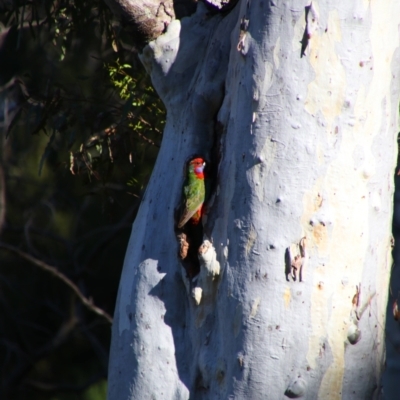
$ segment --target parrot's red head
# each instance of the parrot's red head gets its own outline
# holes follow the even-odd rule
[[[204,160],[203,159],[199,157],[200,158],[196,158],[190,161],[189,165],[192,169],[193,167],[193,172],[195,173],[196,177],[200,179],[204,179],[204,168],[206,164]]]

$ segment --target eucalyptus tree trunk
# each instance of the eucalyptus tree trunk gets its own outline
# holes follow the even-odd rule
[[[399,43],[400,3],[396,1],[284,1],[242,0],[230,12],[212,13],[199,3],[196,13],[180,21],[172,20],[166,32],[143,48],[142,59],[167,109],[167,122],[158,159],[133,228],[122,274],[114,322],[109,373],[109,399],[278,399],[287,398],[324,399],[379,399],[384,359],[385,311],[391,263],[391,221],[399,95]],[[212,191],[203,220],[203,242],[199,249],[199,275],[189,275],[181,258],[184,246],[199,246],[175,228],[182,194],[185,164],[195,153],[208,160]]]

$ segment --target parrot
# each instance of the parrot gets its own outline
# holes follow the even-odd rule
[[[183,205],[181,214],[177,227],[181,228],[190,220],[195,225],[200,222],[202,214],[202,210],[206,195],[205,179],[204,174],[204,169],[206,164],[203,158],[198,157],[193,159],[188,163],[186,180],[183,187]]]

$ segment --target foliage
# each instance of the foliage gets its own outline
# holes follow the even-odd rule
[[[166,114],[126,36],[115,28],[111,13],[100,0],[41,0],[37,1],[3,2],[0,7],[0,123],[3,127],[0,142],[0,295],[0,399],[76,399],[98,400],[105,397],[110,328],[107,316],[113,312],[120,272],[132,222],[156,157]],[[105,314],[96,313],[96,307]]]

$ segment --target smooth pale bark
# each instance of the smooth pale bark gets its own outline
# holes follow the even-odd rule
[[[168,31],[144,49],[143,60],[167,108],[168,116],[160,153],[134,226],[124,265],[115,315],[109,373],[109,399],[274,399],[303,397],[307,399],[367,399],[380,396],[384,354],[385,311],[391,263],[391,221],[399,94],[399,44],[400,2],[396,1],[313,1],[311,9],[306,1],[281,2],[241,1],[230,14],[209,16],[201,4],[194,16],[170,23]],[[205,223],[207,238],[212,241],[220,267],[220,276],[202,271],[194,289],[201,289],[202,297],[194,299],[179,259],[174,216],[181,197],[185,160],[196,152],[208,158],[217,150],[221,155],[216,188]],[[303,282],[294,281],[286,261],[300,253],[299,243],[305,236],[306,250],[303,259]]]

